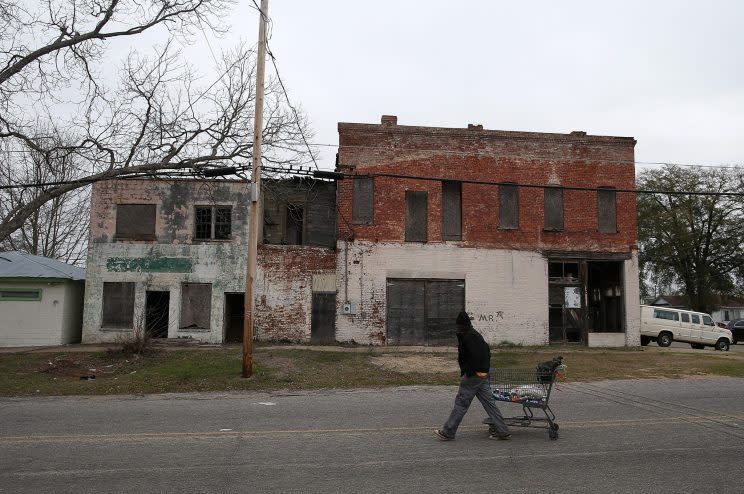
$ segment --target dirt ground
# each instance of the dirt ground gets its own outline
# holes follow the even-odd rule
[[[436,374],[453,372],[457,372],[458,366],[456,358],[451,355],[443,356],[427,354],[421,355],[404,355],[389,354],[370,357],[370,363],[390,371],[404,373],[429,373]]]

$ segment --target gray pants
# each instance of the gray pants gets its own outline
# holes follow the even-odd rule
[[[455,405],[449,417],[443,427],[442,432],[449,437],[454,437],[458,427],[469,407],[474,397],[477,396],[492,422],[497,434],[508,434],[508,427],[504,422],[503,417],[496,405],[492,392],[488,377],[469,376],[462,376],[460,383],[458,393],[455,399]]]

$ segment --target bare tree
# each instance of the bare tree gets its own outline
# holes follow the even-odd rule
[[[86,251],[86,240],[89,229],[89,187],[84,187],[53,198],[31,213],[22,226],[0,243],[0,250],[21,250],[33,254],[58,259],[71,264],[84,265]],[[70,179],[75,172],[68,160],[60,160],[55,163],[56,167],[52,171],[41,156],[34,152],[10,158],[8,150],[0,155],[6,157],[5,162],[18,164],[20,160],[29,159],[16,173],[12,173],[10,168],[0,168],[0,184],[10,184],[14,177],[22,179],[25,183],[39,183]],[[8,210],[31,200],[44,190],[40,188],[11,188],[5,190],[0,197],[0,216],[5,216]]]
[[[252,151],[255,51],[244,46],[223,55],[217,66],[219,77],[202,84],[177,47],[178,41],[187,40],[198,30],[223,31],[220,20],[231,2],[223,0],[44,0],[38,12],[29,12],[22,3],[0,0],[0,143],[5,145],[9,162],[0,164],[5,171],[0,189],[0,241],[4,241],[20,228],[43,204],[99,180],[147,175],[165,170],[202,169],[212,166],[243,165],[250,162]],[[306,120],[283,105],[282,92],[275,80],[268,81],[266,93],[263,160],[272,164],[300,164],[307,160],[299,127],[308,135]],[[136,35],[155,28],[168,32],[169,40],[146,55],[133,50],[121,67],[119,84],[110,88],[99,73],[108,40]],[[9,201],[7,190],[22,189],[36,160],[28,156],[38,157],[45,170],[53,172],[53,183],[37,184],[35,193],[19,193],[20,200]],[[69,163],[71,173],[63,178],[59,173],[62,163]]]

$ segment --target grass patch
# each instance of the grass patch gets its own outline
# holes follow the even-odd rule
[[[239,347],[222,347],[211,349],[170,349],[141,356],[118,353],[0,353],[0,396],[142,394],[170,392],[257,390],[261,391],[383,387],[388,386],[457,384],[459,375],[455,352],[407,352],[393,347],[370,350],[354,348],[326,348],[319,350],[289,346],[258,346],[254,347],[253,376],[249,379],[241,378],[242,352]],[[673,378],[714,375],[744,377],[744,358],[732,353],[659,351],[655,349],[603,349],[536,347],[493,348],[492,366],[534,368],[538,363],[562,354],[566,359],[568,381],[590,381],[602,379]],[[95,380],[80,380],[81,375],[95,375]]]

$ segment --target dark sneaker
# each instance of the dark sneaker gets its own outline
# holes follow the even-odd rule
[[[506,433],[504,434],[491,434],[489,435],[489,439],[496,440],[508,440],[512,437],[510,433]]]
[[[447,436],[442,430],[438,429],[434,431],[435,436],[441,440],[444,441],[450,441],[454,439],[454,437]]]

